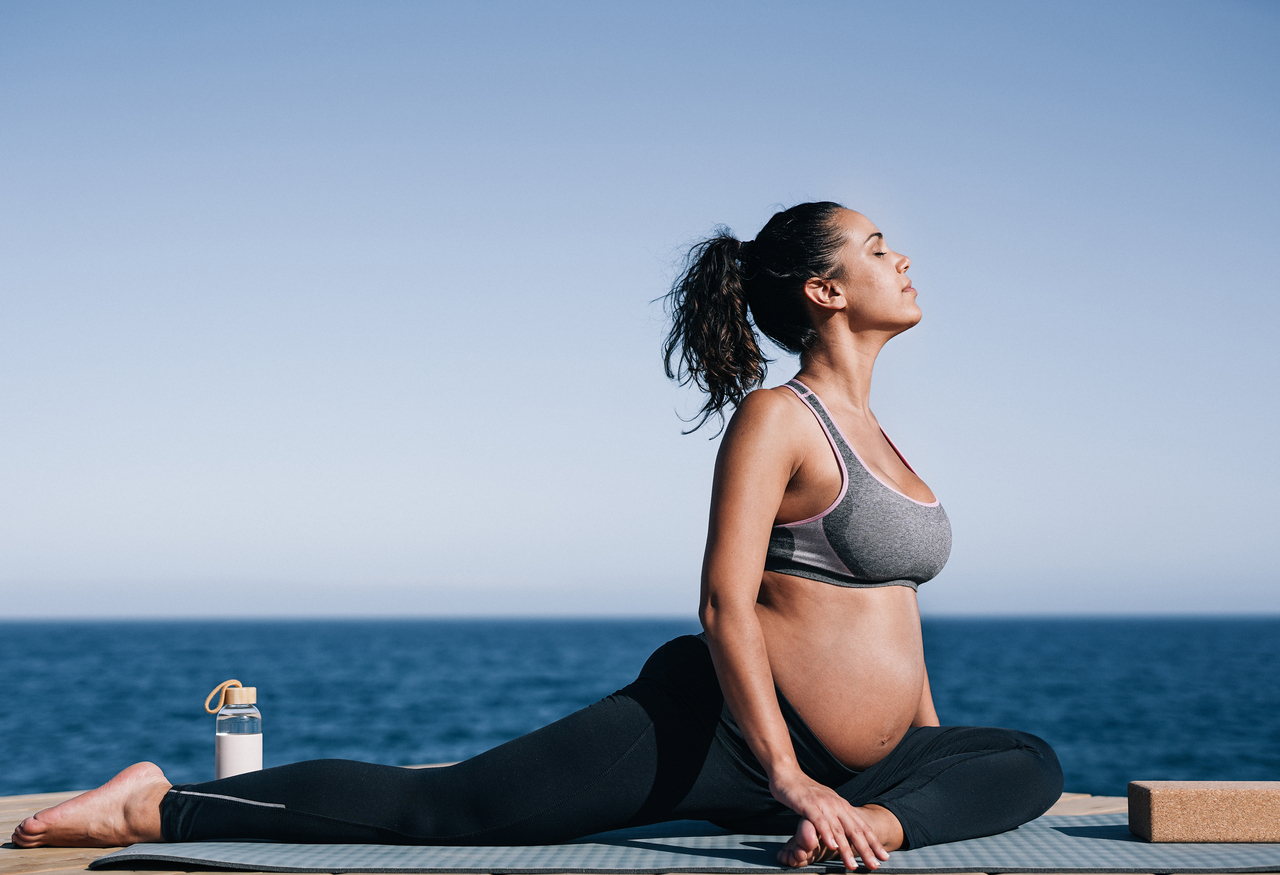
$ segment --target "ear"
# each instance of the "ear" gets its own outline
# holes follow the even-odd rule
[[[831,310],[840,310],[846,307],[847,301],[838,286],[831,280],[814,277],[807,280],[803,288],[803,293],[807,299],[820,308]]]

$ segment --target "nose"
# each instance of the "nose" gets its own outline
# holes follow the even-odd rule
[[[908,256],[899,254],[898,272],[905,273],[910,266],[910,260]]]

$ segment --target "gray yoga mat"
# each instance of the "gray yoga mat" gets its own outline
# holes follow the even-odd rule
[[[514,847],[283,844],[262,842],[212,842],[135,845],[95,860],[88,868],[128,867],[140,861],[273,872],[386,873],[530,873],[739,873],[764,869],[778,871],[775,855],[787,837],[732,834],[704,822],[682,821],[604,833],[561,845]],[[1150,844],[1129,833],[1124,813],[1078,816],[1045,816],[1005,834],[894,853],[879,873],[1126,872],[1133,873],[1280,872],[1280,844]],[[794,871],[839,872],[844,868],[837,862]]]

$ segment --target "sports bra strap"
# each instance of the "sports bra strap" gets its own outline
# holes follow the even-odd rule
[[[784,385],[791,390],[808,406],[823,430],[834,452],[839,459],[841,468],[845,468],[845,457],[852,453],[852,448],[833,421],[829,419],[829,414],[816,394],[797,379],[792,379]],[[847,472],[842,470],[842,476],[847,477]]]

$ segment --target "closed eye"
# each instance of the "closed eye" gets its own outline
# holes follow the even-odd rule
[[[876,257],[881,257],[887,254],[886,252],[882,251],[873,253]]]

